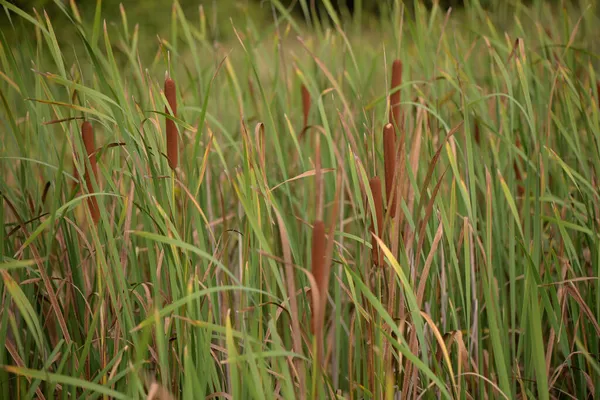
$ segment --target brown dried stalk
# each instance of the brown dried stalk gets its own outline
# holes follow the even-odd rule
[[[311,98],[310,93],[304,84],[303,84],[301,88],[302,96],[303,118],[304,116],[303,123],[303,128],[305,129],[308,125],[308,119],[311,106]]]
[[[377,225],[377,232],[376,234],[381,240],[383,232],[383,216],[382,205],[383,203],[381,181],[379,177],[372,177],[369,182],[373,198],[375,209],[375,214],[372,218],[371,233],[375,233],[375,220]],[[380,267],[384,265],[383,254],[382,250],[380,248],[374,236],[372,239],[372,258],[374,265]]]
[[[178,167],[178,133],[176,125],[172,119],[166,118],[166,131],[167,151],[167,155],[169,166],[173,171]],[[165,113],[177,117],[177,110],[176,89],[175,82],[170,77],[166,77],[164,84],[164,93],[170,108],[172,111],[172,115],[169,111],[169,107],[165,107]]]
[[[388,124],[385,125],[383,133],[384,153],[384,167],[385,175],[386,195],[386,199],[390,216],[394,219],[396,207],[397,195],[393,195],[395,186],[394,181],[396,169],[396,135],[392,124]]]
[[[87,188],[89,193],[94,193],[92,181],[92,173],[96,182],[98,182],[97,163],[95,151],[94,134],[92,126],[90,122],[86,121],[82,125],[81,131],[82,133],[82,138],[88,158],[91,171],[88,168],[86,162],[85,169],[85,177]],[[97,224],[100,218],[99,210],[96,197],[92,196],[87,198],[87,202],[94,224]]]

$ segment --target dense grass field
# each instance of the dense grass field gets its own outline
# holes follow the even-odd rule
[[[459,11],[399,5],[378,16],[336,14],[330,6],[330,20],[308,22],[272,0],[268,22],[247,17],[219,22],[226,41],[214,39],[214,20],[202,9],[186,14],[176,2],[162,17],[167,34],[156,36],[122,6],[119,18],[104,20],[102,6],[82,14],[73,2],[52,4],[55,20],[40,10],[24,10],[0,0],[9,21],[0,34],[0,399],[219,399],[370,399],[600,399],[600,194],[599,19],[594,0],[551,6],[537,0],[527,6],[508,1],[486,10],[475,0]]]

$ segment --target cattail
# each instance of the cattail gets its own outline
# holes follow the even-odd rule
[[[400,105],[400,92],[399,87],[402,83],[402,74],[403,66],[401,60],[394,60],[392,67],[392,79],[391,90],[395,92],[390,95],[390,106],[389,121],[397,130],[400,126],[400,114],[401,110]]]
[[[303,84],[301,88],[302,98],[303,115],[304,119],[303,122],[303,126],[305,129],[308,125],[308,119],[311,106],[311,97],[309,92],[305,85]]]
[[[480,129],[479,124],[477,119],[476,118],[474,125],[474,136],[476,144],[480,145]]]
[[[92,181],[92,173],[97,183],[97,166],[95,150],[94,135],[92,126],[90,122],[86,121],[82,125],[81,132],[82,130],[82,138],[89,161],[90,170],[89,171],[86,162],[85,168],[85,177],[87,188],[89,193],[94,193]],[[87,202],[94,224],[97,224],[100,218],[99,210],[97,200],[95,196],[88,197]]]
[[[600,82],[599,80],[596,84],[596,91],[599,107],[600,105]]]
[[[377,176],[370,179],[369,183],[373,198],[375,210],[375,214],[372,218],[371,232],[375,234],[375,221],[377,225],[377,230],[376,234],[381,240],[383,231],[383,221],[382,202],[383,204],[381,181]],[[383,253],[379,247],[377,240],[373,236],[372,241],[372,257],[373,263],[377,266],[383,266],[384,262],[383,257]]]
[[[395,216],[396,209],[397,195],[394,195],[394,180],[396,172],[396,136],[394,128],[392,124],[389,123],[385,125],[383,133],[384,153],[384,168],[385,174],[386,196],[389,213],[392,218]],[[390,202],[392,198],[394,199]]]
[[[176,125],[174,121],[167,118],[166,121],[166,131],[167,151],[167,155],[169,166],[172,170],[176,170],[178,163],[178,133]],[[171,78],[167,77],[164,84],[164,93],[170,108],[171,108],[173,114],[169,113],[169,108],[165,107],[165,113],[177,117],[177,111],[176,88],[175,83]]]
[[[312,308],[311,331],[315,336],[317,343],[317,363],[321,364],[324,359],[323,333],[325,314],[328,296],[330,268],[329,259],[327,255],[328,248],[330,244],[326,239],[325,230],[325,226],[322,220],[316,220],[313,225],[312,248],[312,272],[318,293],[318,296],[312,296],[311,299]],[[315,297],[318,304],[314,304]]]
[[[314,277],[319,295],[319,305],[312,304],[312,308],[311,331],[315,334],[322,321],[321,311],[326,303],[328,284],[328,272],[325,265],[326,248],[325,227],[324,222],[320,220],[316,220],[313,225],[312,238],[312,273]]]

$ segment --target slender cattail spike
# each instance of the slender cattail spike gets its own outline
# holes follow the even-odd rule
[[[311,98],[310,93],[304,84],[303,84],[301,88],[302,95],[303,117],[304,117],[303,124],[303,128],[306,128],[308,125],[308,119],[311,106]]]
[[[319,304],[312,304],[311,330],[313,334],[318,333],[321,325],[321,305],[327,298],[327,287],[325,287],[325,283],[327,280],[325,264],[326,248],[325,227],[324,222],[320,220],[316,220],[313,225],[312,236],[312,247],[311,260],[312,266],[311,271],[314,277],[319,295]]]
[[[480,143],[480,129],[479,124],[477,119],[476,118],[474,125],[474,133],[476,144],[479,145]]]
[[[167,118],[166,121],[166,131],[167,155],[169,166],[172,170],[176,170],[178,163],[178,133],[176,125],[174,121]],[[177,112],[176,89],[175,82],[170,78],[166,78],[164,85],[164,92],[168,103],[173,113],[171,114],[166,106],[165,108],[165,113],[177,117]]]
[[[89,160],[90,170],[88,170],[87,162],[85,166],[85,177],[87,188],[89,193],[94,193],[92,181],[92,173],[96,182],[98,182],[97,165],[95,150],[94,135],[92,125],[86,120],[82,125],[81,132],[82,130],[82,138],[86,151]],[[94,224],[98,223],[100,216],[96,197],[93,196],[88,198],[87,202]]]
[[[400,96],[400,90],[397,89],[402,83],[402,74],[403,66],[401,60],[394,60],[392,67],[392,79],[391,90],[395,92],[390,95],[390,106],[389,121],[397,130],[400,126],[401,117]]]
[[[371,232],[376,234],[381,240],[383,232],[383,216],[382,205],[383,203],[381,181],[379,177],[372,177],[369,182],[373,198],[375,209],[375,214],[372,218]],[[379,247],[377,240],[373,236],[372,241],[372,259],[374,264],[379,267],[384,265],[383,253]],[[375,231],[375,221],[377,226],[377,231]]]
[[[385,125],[383,134],[384,152],[384,167],[385,175],[386,199],[389,212],[391,217],[394,219],[395,215],[397,196],[392,197],[394,185],[394,180],[396,172],[396,136],[394,128],[391,123]]]
[[[390,215],[393,219],[396,213],[397,203],[399,195],[396,189],[401,186],[402,182],[393,182],[398,179],[396,172],[396,151],[402,152],[404,147],[404,139],[400,136],[399,149],[397,149],[396,139],[399,134],[401,135],[401,121],[400,92],[399,88],[402,83],[402,77],[403,65],[400,60],[395,60],[392,65],[392,77],[391,90],[394,91],[390,96],[389,124],[384,129],[384,149],[385,169],[387,204]]]

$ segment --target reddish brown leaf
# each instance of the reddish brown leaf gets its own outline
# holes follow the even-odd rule
[[[89,193],[94,193],[94,190],[92,182],[92,174],[97,183],[98,181],[97,164],[95,152],[95,145],[93,128],[90,122],[86,121],[82,125],[82,138],[89,161],[90,171],[86,163],[85,170],[85,177],[87,188]],[[96,197],[88,197],[87,202],[94,224],[98,223],[100,216]]]
[[[302,85],[301,90],[302,94],[302,98],[303,116],[304,117],[303,122],[303,126],[305,129],[308,125],[308,119],[310,111],[311,105],[311,97],[309,92],[305,85]]]
[[[174,121],[167,118],[166,121],[166,130],[167,152],[169,167],[174,170],[177,168],[178,162],[178,133],[176,125]],[[164,85],[164,93],[173,114],[170,113],[168,107],[165,107],[165,113],[177,117],[177,110],[176,89],[175,82],[170,78],[166,78]]]
[[[372,177],[369,182],[373,198],[375,209],[375,214],[372,218],[371,232],[375,234],[382,240],[383,226],[383,216],[382,205],[383,203],[381,182],[378,177]],[[372,241],[372,259],[374,264],[379,267],[384,266],[383,253],[377,243],[377,241],[373,236]],[[377,232],[375,233],[375,220],[377,224]]]

